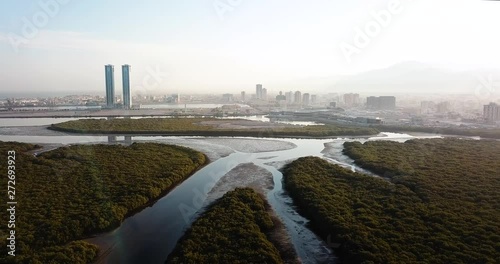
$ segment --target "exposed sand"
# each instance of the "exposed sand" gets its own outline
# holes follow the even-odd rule
[[[169,137],[165,137],[167,138],[157,139],[153,141],[155,142],[169,144],[182,146],[194,149],[203,153],[209,158],[212,162],[222,157],[225,157],[235,152],[233,149],[227,146],[223,146],[215,144],[202,140],[195,138],[187,138]],[[146,140],[143,142],[148,142],[151,140]],[[141,142],[140,140],[136,142]]]
[[[207,198],[204,204],[208,204],[221,197],[227,192],[239,187],[249,187],[254,189],[260,193],[264,194],[271,190],[274,186],[273,179],[273,175],[267,170],[252,163],[242,163],[235,167],[221,178],[207,195]]]
[[[227,146],[235,151],[247,153],[253,153],[266,152],[286,150],[292,149],[297,147],[296,145],[290,142],[275,140],[258,139],[232,138],[200,138],[199,141],[207,142],[219,146]]]

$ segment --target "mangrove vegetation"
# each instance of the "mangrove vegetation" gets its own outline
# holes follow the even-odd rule
[[[276,223],[271,216],[267,202],[260,194],[249,188],[238,188],[227,193],[211,205],[192,225],[179,242],[174,251],[170,254],[166,263],[182,263],[186,264],[209,263],[284,263],[280,253],[273,243],[268,238],[270,232],[276,227]]]
[[[228,120],[209,118],[144,118],[142,119],[84,119],[65,122],[51,125],[49,129],[66,132],[77,133],[104,134],[150,134],[173,135],[202,136],[241,136],[264,137],[322,137],[352,135],[374,135],[379,133],[378,129],[366,127],[354,127],[330,125],[296,126],[289,125],[255,129],[251,126],[240,128],[223,128],[202,122],[220,123],[233,122],[236,120]]]
[[[345,153],[353,158],[359,165],[384,177],[378,178],[354,172],[319,158],[309,157],[298,159],[284,168],[285,187],[304,216],[311,220],[311,227],[323,238],[334,245],[344,263],[496,263],[500,258],[500,163],[500,142],[451,139],[426,139],[422,140],[412,140],[402,143],[383,141],[345,143]]]
[[[0,257],[0,263],[90,263],[98,252],[97,246],[82,241],[85,237],[115,228],[128,216],[161,196],[206,163],[206,158],[202,153],[183,147],[151,143],[140,144],[136,143],[129,146],[115,145],[74,145],[60,148],[34,156],[28,152],[38,146],[22,143],[0,142],[0,155],[3,161],[7,160],[7,153],[12,150],[16,151],[15,168],[15,198],[18,208],[15,221],[16,243],[15,257],[4,254]],[[0,225],[0,237],[8,237],[7,225]],[[2,177],[0,181],[3,186],[7,186],[8,177]],[[0,241],[0,247],[6,249],[6,239]],[[6,203],[2,203],[1,210],[6,213]],[[8,215],[4,214],[4,224],[8,221]]]

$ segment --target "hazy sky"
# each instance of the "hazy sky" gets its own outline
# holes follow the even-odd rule
[[[282,83],[314,77],[323,77],[354,73],[389,66],[402,61],[418,61],[453,69],[500,68],[500,2],[471,0],[353,0],[349,1],[331,0],[169,0],[134,1],[130,0],[2,0],[0,6],[0,92],[62,92],[71,93],[94,92],[104,93],[104,64],[115,64],[116,89],[121,92],[121,64],[132,65],[132,93],[163,92],[199,93],[253,91],[256,83],[263,83],[272,91],[284,88]]]

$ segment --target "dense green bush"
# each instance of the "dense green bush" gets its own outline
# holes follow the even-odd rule
[[[255,129],[251,127],[240,129],[222,129],[209,125],[201,125],[200,122],[205,121],[227,122],[228,120],[215,119],[209,118],[146,118],[142,119],[113,119],[109,120],[101,119],[88,119],[69,121],[57,124],[53,124],[49,128],[54,130],[77,133],[124,134],[148,134],[181,135],[216,136],[243,136],[266,137],[276,137],[283,136],[298,137],[302,136],[309,137],[322,137],[348,135],[374,135],[380,132],[377,129],[364,127],[346,127],[331,125],[318,125],[312,126],[280,127],[264,129]]]
[[[321,237],[341,244],[337,251],[345,263],[496,263],[500,258],[500,163],[500,142],[450,139],[433,139],[429,140],[413,140],[403,143],[380,141],[361,143],[345,143],[345,152],[356,160],[358,164],[390,179],[390,181],[353,172],[318,158],[309,157],[296,160],[285,168],[285,186],[303,214],[311,220],[311,225]]]
[[[203,154],[187,148],[151,143],[127,146],[115,145],[75,145],[46,152],[36,157],[25,152],[37,147],[29,144],[0,142],[0,158],[6,163],[7,150],[16,150],[16,201],[18,202],[16,214],[16,257],[10,257],[5,254],[0,257],[1,263],[88,263],[96,256],[97,246],[81,241],[75,241],[96,233],[109,230],[118,226],[127,215],[144,206],[149,202],[159,197],[176,184],[182,181],[207,161]],[[6,238],[8,233],[7,225],[0,225],[0,236]],[[1,177],[0,184],[7,187],[7,177]],[[6,248],[6,239],[1,239],[0,247]],[[4,223],[7,223],[8,214],[3,214]],[[5,212],[6,204],[2,203],[1,210]]]
[[[275,246],[269,241],[266,235],[275,225],[268,211],[270,207],[265,200],[251,188],[238,188],[227,193],[221,198],[213,203],[201,217],[194,222],[192,226],[181,239],[176,248],[170,255],[166,263],[283,263],[279,253]]]

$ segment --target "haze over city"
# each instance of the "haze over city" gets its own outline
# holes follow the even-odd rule
[[[0,158],[2,195],[0,233],[0,263],[151,264],[211,263],[348,264],[498,263],[500,259],[500,47],[500,1],[460,0],[203,0],[105,0],[0,0]]]
[[[498,51],[500,16],[500,5],[497,1],[452,0],[438,1],[333,1],[321,0],[311,3],[304,1],[232,1],[220,0],[198,1],[149,1],[145,3],[134,1],[1,1],[0,13],[0,96],[25,95],[104,93],[103,65],[131,64],[131,94],[212,93],[238,93],[243,90],[252,91],[257,83],[264,83],[271,93],[299,89],[317,93],[329,92],[416,93],[428,92],[473,94],[481,79],[495,78],[499,81],[500,55]],[[420,81],[419,85],[405,85],[415,81]],[[117,87],[121,87],[121,79],[116,80]],[[154,81],[144,81],[152,76]]]

